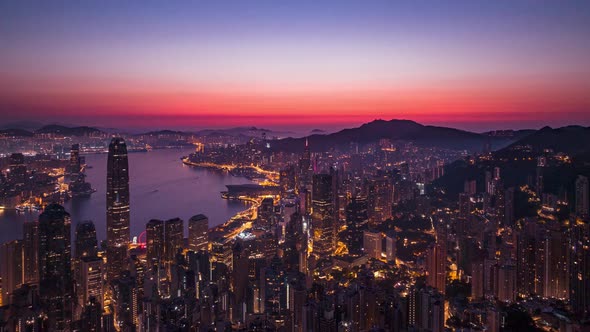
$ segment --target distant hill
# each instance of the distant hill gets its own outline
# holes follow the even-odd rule
[[[191,136],[196,135],[193,133],[180,131],[168,130],[160,130],[158,131],[152,131],[144,133],[138,134],[135,136],[163,136],[161,135],[168,136],[174,135],[179,136]]]
[[[32,132],[22,129],[8,128],[10,129],[0,129],[0,137],[32,137],[34,134]]]
[[[347,145],[353,142],[364,144],[374,142],[384,138],[394,140],[411,141],[420,146],[430,146],[460,150],[481,151],[485,143],[491,143],[493,148],[501,148],[515,141],[512,137],[497,137],[450,128],[424,125],[408,120],[394,120],[389,121],[383,120],[376,120],[356,128],[345,129],[338,132],[326,135],[315,134],[307,137],[312,151],[326,151],[330,149]],[[278,150],[295,151],[301,150],[304,145],[305,138],[287,138],[274,143],[274,148]]]
[[[99,135],[105,133],[100,130],[96,128],[84,126],[76,127],[68,127],[60,125],[48,125],[42,127],[34,132],[37,134],[60,134],[66,136],[80,136]]]
[[[198,131],[196,134],[200,136],[221,136],[219,135],[236,136],[234,137],[240,136],[262,138],[263,134],[269,139],[271,139],[274,137],[287,137],[295,134],[291,132],[284,132],[271,130],[262,128],[252,127],[234,127],[236,128],[220,129],[207,129]]]
[[[574,126],[568,126],[559,128],[545,127],[509,145],[502,152],[508,151],[518,147],[526,146],[530,146],[534,152],[539,152],[545,149],[552,149],[556,152],[563,152],[574,155],[590,153],[590,127]]]

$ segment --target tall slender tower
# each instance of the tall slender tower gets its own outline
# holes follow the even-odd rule
[[[313,178],[312,209],[313,249],[314,253],[319,257],[327,257],[334,254],[336,236],[335,231],[334,208],[333,199],[334,201],[333,191],[332,176],[327,174],[315,174]]]
[[[127,149],[125,142],[122,138],[117,137],[112,139],[109,148],[107,167],[107,188],[106,193],[107,215],[107,278],[109,283],[120,276],[123,271],[126,270],[126,262],[128,254],[128,247],[130,236],[130,211],[129,204],[130,200],[129,189],[129,175]]]
[[[39,294],[42,303],[47,310],[48,330],[68,330],[72,319],[72,304],[73,288],[71,268],[71,225],[70,216],[61,205],[53,203],[46,207],[44,211],[39,217],[38,231],[39,243],[39,277],[40,281]]]

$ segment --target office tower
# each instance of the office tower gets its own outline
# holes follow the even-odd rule
[[[147,261],[149,266],[155,262],[159,263],[163,259],[164,241],[164,221],[155,219],[151,219],[146,225],[146,239]]]
[[[365,197],[361,196],[357,196],[352,198],[351,202],[347,205],[346,212],[346,243],[350,252],[361,252],[363,231],[368,230],[368,224],[367,201]]]
[[[589,181],[587,177],[579,175],[575,182],[575,214],[582,216],[588,216],[590,209],[589,187]]]
[[[395,262],[396,258],[396,253],[397,235],[394,231],[390,231],[386,234],[385,239],[385,250],[386,260],[390,262]]]
[[[95,226],[92,221],[84,221],[76,225],[75,248],[75,256],[78,260],[83,257],[94,257],[98,255],[98,246]]]
[[[80,268],[79,279],[80,289],[77,290],[79,304],[83,307],[90,304],[92,299],[94,299],[101,304],[102,309],[103,291],[103,279],[102,275],[103,271],[103,259],[95,256],[85,256],[80,259]]]
[[[575,314],[586,315],[590,314],[590,221],[577,219],[571,220],[569,261],[570,289],[570,303]]]
[[[39,236],[39,290],[41,302],[46,309],[48,330],[66,330],[70,326],[72,310],[72,293],[73,289],[71,258],[71,228],[70,215],[59,205],[54,203],[47,206],[39,218],[38,232]]]
[[[24,273],[24,283],[33,284],[38,284],[39,280],[39,275],[38,271],[39,265],[38,257],[39,249],[38,222],[25,222],[23,225],[23,257],[24,261],[23,265]]]
[[[272,226],[274,225],[274,202],[272,198],[264,198],[261,203],[258,209],[257,213],[258,215],[256,223],[260,226],[266,227],[272,230]]]
[[[502,265],[498,269],[498,276],[496,297],[501,301],[506,302],[514,302],[516,298],[516,266],[510,261],[509,261]]]
[[[67,169],[68,173],[74,175],[78,174],[81,170],[81,162],[79,152],[80,154],[79,148],[79,144],[73,144],[70,151],[70,158],[69,163]]]
[[[8,181],[15,186],[24,186],[26,183],[26,168],[24,159],[24,155],[21,153],[14,153],[10,155],[9,162],[9,168]]]
[[[15,240],[2,244],[0,247],[0,275],[2,282],[2,305],[6,305],[11,304],[11,298],[12,294],[23,282],[23,241],[19,240]]]
[[[154,219],[149,221],[146,225],[146,235],[147,259],[149,264],[153,264],[155,262],[159,265],[163,264],[167,267],[167,271],[169,271],[170,265],[174,263],[178,251],[183,248],[183,236],[184,228],[182,219],[178,218],[174,218],[166,221],[158,220]]]
[[[313,242],[313,253],[319,257],[327,257],[333,254],[335,247],[335,233],[334,206],[333,202],[334,198],[334,194],[332,188],[332,176],[325,174],[315,174],[313,177],[312,202],[312,220]]]
[[[470,195],[466,193],[460,193],[459,196],[459,217],[463,218],[467,218],[471,213],[473,209],[473,204],[472,204]]]
[[[517,236],[517,290],[520,294],[525,295],[535,294],[542,296],[545,288],[546,279],[546,258],[547,260],[546,232],[545,228],[534,220],[527,220],[522,229],[518,231]]]
[[[427,271],[426,284],[435,288],[444,295],[446,286],[446,268],[447,256],[446,233],[442,228],[436,230],[436,242],[427,249],[426,258],[426,267]]]
[[[119,331],[134,331],[139,322],[138,317],[139,312],[138,301],[138,295],[136,281],[129,273],[129,271],[124,271],[120,277],[112,281],[113,295],[112,304],[114,311],[114,321]]]
[[[476,180],[466,180],[464,184],[464,193],[471,196],[475,195],[477,193],[476,184]]]
[[[545,285],[546,290],[543,295],[546,297],[552,297],[562,299],[569,299],[569,272],[568,255],[569,241],[568,234],[558,227],[554,227],[548,234],[546,242],[547,250],[546,248],[547,257],[546,262],[548,266],[545,272],[547,275],[545,278],[547,281]]]
[[[195,252],[202,250],[207,251],[209,246],[208,232],[209,228],[208,218],[204,214],[199,214],[194,216],[189,219],[188,226],[188,241],[189,249]]]
[[[377,232],[367,231],[363,231],[363,249],[366,255],[367,254],[369,258],[380,259],[382,250],[382,237],[381,233]]]
[[[380,176],[372,179],[369,181],[367,194],[368,210],[369,224],[373,226],[377,226],[392,216],[393,192],[393,188],[390,179],[384,176]]]
[[[107,280],[110,282],[119,276],[126,268],[130,235],[129,222],[130,224],[129,187],[129,173],[127,151],[126,145],[122,138],[113,138],[110,143],[107,164],[107,189],[106,187],[107,221]]]
[[[515,188],[513,187],[509,187],[511,188],[506,189],[504,197],[505,210],[504,215],[504,224],[507,226],[513,226],[515,221],[515,213],[514,209],[515,203],[514,199],[515,192]]]
[[[301,173],[306,173],[310,170],[311,166],[311,156],[309,144],[308,140],[306,137],[304,152],[301,159],[299,164]]]
[[[103,309],[101,302],[95,298],[91,298],[88,304],[85,306],[82,314],[80,326],[83,331],[94,332],[99,332],[103,331],[102,326],[102,313]],[[109,330],[105,325],[105,331]]]
[[[280,174],[279,183],[281,190],[281,197],[285,197],[289,192],[293,192],[297,189],[296,172],[296,168],[294,165],[290,165],[280,170],[279,176]]]
[[[169,264],[174,264],[177,253],[183,248],[183,239],[184,229],[183,220],[179,218],[174,218],[166,221],[164,227],[165,234],[164,239],[164,258],[165,262]]]

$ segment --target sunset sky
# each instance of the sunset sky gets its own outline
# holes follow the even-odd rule
[[[1,1],[0,8],[0,123],[28,120],[126,128],[177,128],[181,129],[251,125],[274,128],[333,128],[349,127],[376,119],[406,118],[427,124],[446,125],[472,130],[590,124],[590,1],[371,1],[252,1]]]

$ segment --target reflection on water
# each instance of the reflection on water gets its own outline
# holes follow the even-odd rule
[[[166,219],[180,217],[186,221],[195,214],[203,213],[209,217],[211,227],[223,223],[236,213],[246,208],[243,202],[223,200],[219,192],[226,189],[224,185],[249,183],[249,180],[214,171],[189,167],[182,164],[179,157],[189,154],[192,150],[169,149],[171,150],[155,150],[151,152],[129,154],[131,205],[131,234],[136,237],[145,229],[145,225],[151,218]],[[73,226],[78,222],[84,220],[93,220],[96,224],[99,241],[106,237],[106,154],[95,155],[86,155],[86,163],[92,167],[86,170],[87,179],[97,191],[88,198],[75,198],[65,204],[66,210],[71,214]],[[36,220],[38,213],[21,213],[0,210],[0,243],[22,237],[22,222]]]

